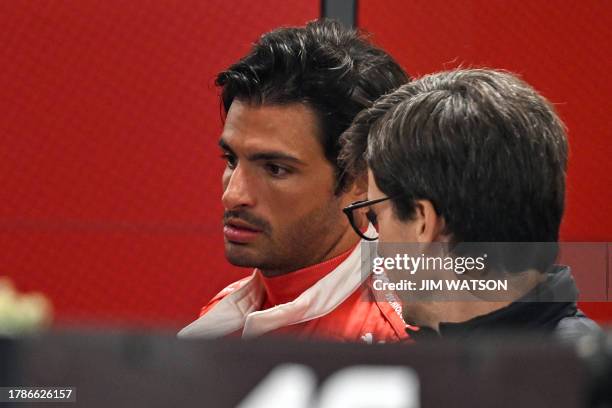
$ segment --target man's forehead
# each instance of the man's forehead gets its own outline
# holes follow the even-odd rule
[[[220,141],[222,148],[226,146],[232,149],[243,150],[253,153],[260,150],[278,150],[300,156],[323,155],[323,149],[318,135],[319,131],[316,116],[312,110],[304,105],[298,103],[286,105],[255,105],[236,100],[232,104],[226,118]]]

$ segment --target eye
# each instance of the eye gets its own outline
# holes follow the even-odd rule
[[[234,170],[237,164],[237,160],[235,156],[229,153],[226,152],[221,155],[221,158],[226,161],[226,163],[227,167]]]
[[[290,173],[288,169],[272,163],[266,163],[265,166],[266,170],[272,175],[276,177],[281,177],[285,176]]]

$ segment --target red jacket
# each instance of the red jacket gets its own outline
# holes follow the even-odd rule
[[[340,341],[375,343],[404,341],[410,338],[406,332],[407,325],[402,321],[400,307],[385,300],[375,298],[370,277],[362,272],[360,244],[354,249],[328,261],[275,278],[265,278],[258,269],[251,276],[233,283],[216,295],[202,310],[199,318],[179,332],[179,337],[218,337],[238,333],[244,338],[279,334],[302,338],[311,338]]]

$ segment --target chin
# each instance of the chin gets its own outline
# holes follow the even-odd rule
[[[241,256],[232,252],[227,253],[229,252],[226,251],[225,256],[228,262],[233,265],[235,266],[244,267],[256,267],[255,263],[248,257]]]
[[[258,267],[258,263],[253,253],[252,249],[242,245],[229,243],[226,242],[225,247],[225,256],[228,262],[235,266],[244,267]]]

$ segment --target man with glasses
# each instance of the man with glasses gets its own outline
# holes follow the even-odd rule
[[[368,175],[368,201],[360,201],[344,209],[358,235],[363,233],[354,211],[367,209],[376,218],[379,236],[378,253],[391,252],[391,245],[413,254],[418,247],[422,262],[433,260],[431,269],[422,268],[415,274],[402,272],[403,266],[389,262],[389,274],[400,289],[394,291],[403,301],[403,315],[406,322],[421,326],[416,341],[424,334],[467,338],[501,329],[529,329],[557,335],[568,341],[600,329],[576,308],[577,290],[568,267],[554,265],[564,204],[567,146],[565,130],[552,105],[527,84],[510,73],[484,69],[450,71],[424,76],[379,99],[374,105],[358,115],[350,129],[343,135],[341,159],[354,177]],[[423,292],[429,299],[417,298],[419,277],[423,272],[431,276],[444,276],[446,284],[440,294],[427,282]],[[509,289],[480,288],[475,285],[493,276],[503,277],[510,285]],[[465,263],[466,255],[481,257],[471,268],[453,269],[452,263]],[[430,253],[444,255],[444,262],[450,261],[449,271],[433,258]]]
[[[361,110],[369,106],[379,97],[408,82],[409,77],[387,53],[369,43],[361,34],[330,21],[318,21],[301,28],[282,28],[263,35],[246,56],[218,75],[217,80],[226,117],[219,144],[226,167],[223,176],[223,190],[225,255],[233,265],[256,268],[250,276],[229,286],[212,299],[202,310],[199,318],[179,333],[181,337],[215,337],[229,335],[248,337],[275,334],[343,341],[390,342],[408,338],[401,317],[387,302],[376,302],[373,298],[367,274],[362,274],[359,240],[341,210],[351,202],[365,197],[366,182],[346,179],[343,167],[338,165],[339,137]],[[355,214],[354,224],[372,233],[364,214]]]

